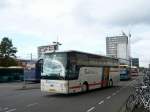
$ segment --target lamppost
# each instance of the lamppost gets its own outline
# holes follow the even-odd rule
[[[128,45],[129,49],[128,47],[129,51],[129,60],[130,66],[132,66],[132,62],[131,51],[131,33],[129,31],[128,41]]]

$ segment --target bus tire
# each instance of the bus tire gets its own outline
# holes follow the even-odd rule
[[[83,83],[82,88],[82,92],[87,92],[88,90],[88,83]]]
[[[109,87],[113,87],[113,81],[112,78],[109,82]]]

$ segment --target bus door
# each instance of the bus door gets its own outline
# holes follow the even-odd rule
[[[108,67],[104,67],[103,69],[102,82],[102,87],[107,87],[109,82],[109,74],[110,68]]]

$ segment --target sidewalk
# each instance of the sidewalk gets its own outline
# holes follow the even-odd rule
[[[132,111],[135,112],[146,112],[148,111],[144,111],[146,110],[142,107],[138,108],[136,108]]]
[[[26,84],[22,83],[18,89],[19,90],[25,90],[36,89],[40,89],[40,83],[24,83]]]
[[[146,108],[145,110],[143,106],[139,107],[135,107],[134,103],[132,104],[131,102],[130,107],[132,108],[127,109],[126,107],[128,99],[127,98],[126,103],[125,101],[120,110],[120,111],[117,112],[150,112],[150,111],[146,111]],[[141,75],[137,78],[136,79],[137,83],[141,82],[142,80],[141,76],[142,77],[144,76],[142,75]],[[129,99],[129,101],[130,101],[130,100]]]
[[[40,83],[28,83],[24,84],[24,82],[15,82],[13,83],[0,83],[0,90],[4,90],[1,92],[5,92],[8,91],[6,92],[12,91],[14,91],[19,90],[17,91],[22,90],[27,90],[38,89],[36,90],[40,89]]]
[[[117,112],[150,112],[150,111],[145,111],[147,110],[143,108],[145,107],[136,107],[131,110],[127,110],[126,107],[126,103],[123,103],[125,104],[121,107],[120,111]]]

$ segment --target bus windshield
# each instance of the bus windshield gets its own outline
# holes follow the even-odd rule
[[[65,77],[65,71],[67,62],[67,58],[66,53],[48,53],[50,54],[45,54],[43,61],[44,61],[43,64],[43,73],[41,74],[41,78],[44,79],[53,79],[58,80],[56,79],[61,80],[63,80]]]

